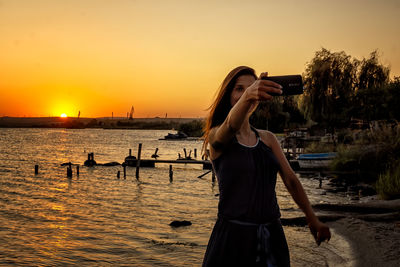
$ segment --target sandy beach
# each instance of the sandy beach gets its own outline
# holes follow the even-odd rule
[[[370,222],[352,217],[348,217],[328,224],[334,231],[338,235],[345,238],[350,244],[352,252],[352,257],[348,259],[344,262],[344,266],[355,266],[359,267],[364,266],[383,266],[387,267],[400,265],[400,220],[388,222]],[[335,239],[334,235],[331,239]],[[328,265],[332,267],[336,265]]]
[[[373,196],[361,199],[359,203],[347,204],[333,204],[313,205],[315,211],[320,220],[328,224],[331,229],[332,237],[330,241],[317,246],[309,231],[304,217],[288,218],[281,218],[283,225],[290,226],[284,229],[291,237],[288,241],[289,248],[291,252],[291,263],[293,267],[314,266],[344,266],[348,267],[375,266],[400,266],[400,200],[396,200],[386,201],[377,199],[377,196]],[[300,235],[292,232],[299,232],[304,235]]]
[[[388,267],[393,266],[400,266],[400,208],[400,200],[385,201],[381,200],[377,200],[376,196],[362,203],[355,205],[349,205],[347,210],[352,209],[352,212],[344,211],[340,213],[346,217],[326,223],[331,227],[333,235],[330,242],[338,242],[334,240],[344,238],[348,242],[351,253],[344,252],[342,255],[342,260],[334,259],[325,266],[354,266],[359,267],[364,266],[383,266]],[[377,214],[378,209],[386,212]],[[321,246],[327,245],[323,243]],[[345,250],[345,245],[342,246]]]

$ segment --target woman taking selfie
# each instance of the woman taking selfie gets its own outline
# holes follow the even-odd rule
[[[274,97],[270,94],[282,94],[281,86],[271,81],[260,79],[268,75],[263,72],[259,78],[255,75],[255,71],[248,67],[242,66],[234,69],[227,75],[211,108],[205,128],[205,138],[203,150],[209,149],[209,155],[218,179],[220,194],[218,208],[218,217],[211,235],[204,258],[203,266],[290,266],[290,260],[288,248],[280,219],[280,212],[276,197],[275,186],[278,172],[291,196],[305,214],[310,230],[318,245],[323,241],[330,239],[329,227],[318,220],[313,211],[301,184],[284,155],[279,143],[274,134],[268,131],[256,129],[250,125],[249,119],[260,101],[269,101]]]

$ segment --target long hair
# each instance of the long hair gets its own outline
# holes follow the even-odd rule
[[[223,81],[220,87],[217,95],[211,106],[208,108],[210,111],[203,129],[204,134],[203,137],[204,141],[202,149],[203,154],[205,154],[209,141],[209,134],[211,129],[217,126],[222,124],[225,120],[232,107],[230,101],[230,97],[233,89],[239,76],[246,75],[252,75],[257,79],[254,69],[246,66],[239,66],[232,70],[226,77]]]

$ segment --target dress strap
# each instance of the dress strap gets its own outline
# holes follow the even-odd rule
[[[250,126],[251,130],[253,130],[257,138],[260,138],[259,134],[256,128],[252,126]]]

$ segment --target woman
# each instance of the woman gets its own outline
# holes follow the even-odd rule
[[[288,162],[274,134],[268,131],[258,130],[250,125],[249,118],[256,108],[260,101],[268,101],[272,99],[271,93],[282,93],[280,85],[270,81],[258,79],[254,70],[248,67],[242,66],[236,68],[229,73],[223,82],[218,95],[212,106],[205,128],[203,151],[209,147],[209,155],[218,179],[220,192],[218,208],[218,218],[210,238],[204,258],[203,266],[290,266],[290,261],[288,248],[280,220],[280,213],[275,191],[276,180],[278,170],[287,189],[295,201],[305,214],[310,229],[318,245],[323,241],[330,239],[329,227],[319,221],[313,211],[301,184]],[[261,73],[260,78],[268,74]]]

